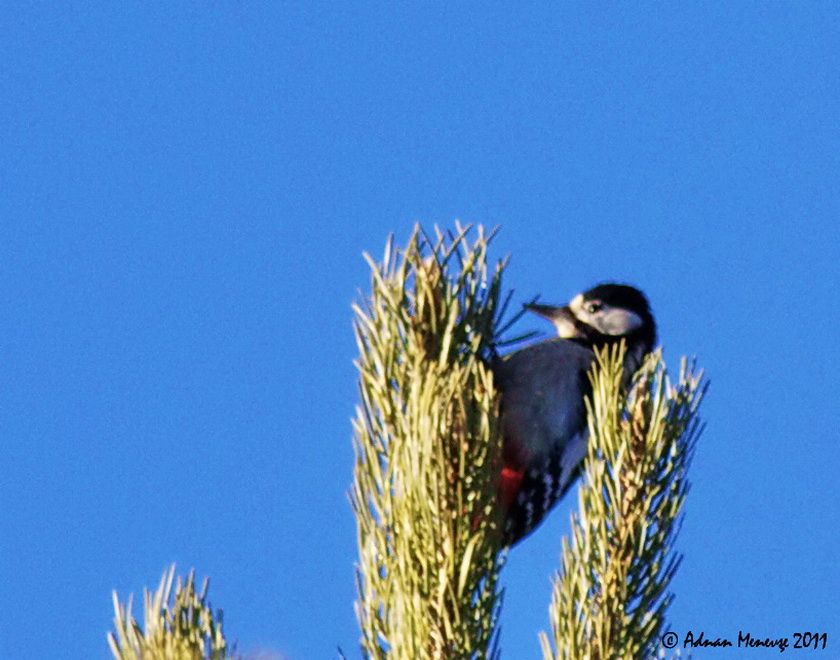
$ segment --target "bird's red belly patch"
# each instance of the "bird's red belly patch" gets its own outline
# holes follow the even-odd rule
[[[501,472],[500,489],[500,493],[503,505],[508,509],[513,504],[521,485],[524,474],[524,470],[519,470],[508,467],[503,467]]]

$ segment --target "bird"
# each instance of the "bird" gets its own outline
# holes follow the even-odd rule
[[[495,385],[500,392],[500,420],[502,435],[502,463],[499,488],[500,501],[505,511],[503,541],[505,546],[513,546],[532,532],[575,482],[587,452],[588,432],[585,398],[592,392],[588,374],[595,358],[595,349],[623,340],[627,343],[624,364],[624,383],[625,387],[657,341],[657,326],[646,297],[638,288],[625,284],[606,282],[577,295],[565,307],[530,303],[524,308],[552,322],[558,335],[497,358],[492,366]]]

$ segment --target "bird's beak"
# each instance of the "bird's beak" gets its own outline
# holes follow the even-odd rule
[[[552,321],[559,316],[564,316],[571,313],[568,306],[561,307],[555,306],[532,303],[528,303],[523,305],[525,309]]]
[[[554,306],[538,304],[525,304],[524,308],[549,320],[555,325],[559,337],[568,339],[582,337],[582,334],[577,326],[577,320],[569,306]]]

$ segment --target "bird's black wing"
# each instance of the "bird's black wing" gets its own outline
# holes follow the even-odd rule
[[[521,471],[522,481],[507,513],[506,539],[508,543],[516,542],[534,529],[575,480],[586,452],[587,432],[584,398],[592,390],[587,374],[595,356],[590,349],[568,340],[554,339],[520,350],[504,358],[495,365],[494,376],[502,395],[502,423],[505,467]]]

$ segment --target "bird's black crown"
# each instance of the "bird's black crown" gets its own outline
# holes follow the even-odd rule
[[[583,293],[584,301],[599,300],[607,305],[624,308],[639,314],[643,318],[652,318],[649,303],[645,295],[639,290],[629,285],[614,283],[603,283]]]

